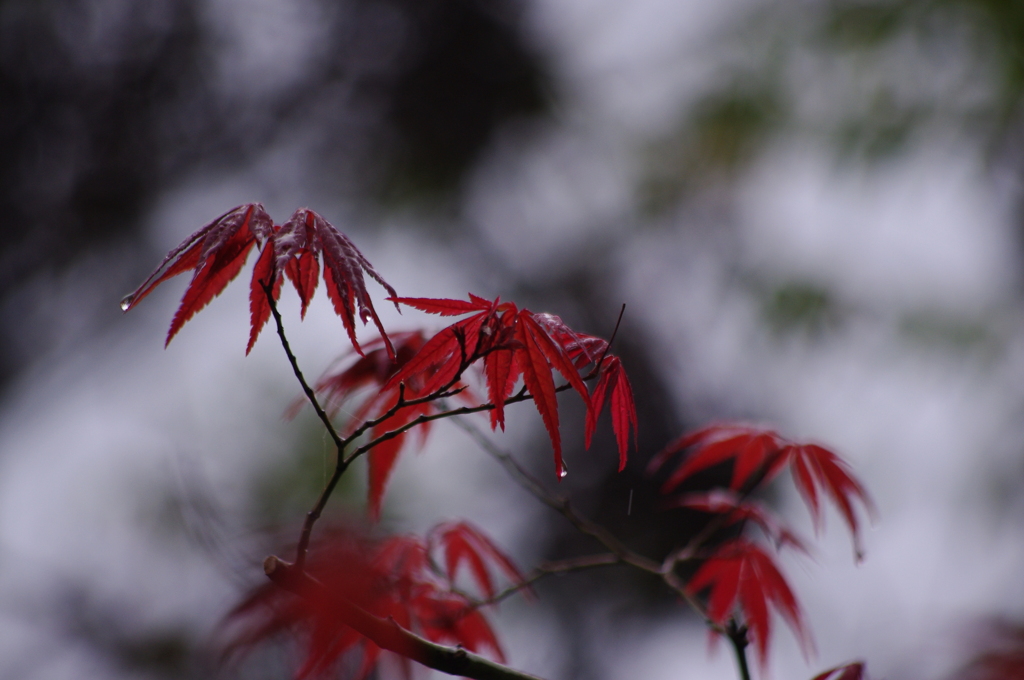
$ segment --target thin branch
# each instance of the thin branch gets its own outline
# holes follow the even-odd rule
[[[296,567],[301,571],[304,567],[313,526],[320,517],[328,501],[341,477],[351,462],[343,458],[341,449],[339,449],[335,468],[331,477],[321,492],[313,509],[306,514],[298,543],[296,549]]]
[[[314,392],[305,381],[285,336],[280,315],[268,293],[278,332],[293,369],[314,409],[327,428],[338,449],[336,467],[330,479],[322,491],[313,509],[307,513],[296,549],[296,566],[300,569],[304,568],[313,526],[320,517],[339,480],[353,461],[383,442],[395,438],[420,425],[436,420],[491,410],[496,407],[490,403],[472,407],[462,407],[428,415],[423,415],[396,429],[385,433],[353,451],[347,457],[343,452],[355,439],[369,429],[393,416],[403,407],[441,399],[459,392],[450,390],[459,381],[458,376],[431,395],[409,400],[404,399],[404,384],[399,384],[399,397],[395,405],[384,414],[373,420],[367,421],[345,439],[341,439],[326,413],[317,400]],[[516,403],[533,399],[524,386],[517,394],[507,399],[505,403]],[[568,389],[567,383],[556,388],[556,392]]]
[[[463,391],[465,387],[452,389],[461,379],[462,374],[471,363],[464,358],[462,366],[454,378],[431,394],[412,399],[404,399],[404,382],[399,385],[399,397],[395,404],[384,413],[373,419],[365,421],[340,443],[342,449],[346,448],[362,434],[393,417],[402,408],[434,401],[442,401]],[[384,434],[354,451],[345,459],[346,465],[384,441],[394,438],[420,425],[436,420],[492,410],[497,406],[489,402],[473,407],[461,407],[419,417],[409,423]],[[533,400],[533,396],[524,385],[516,394],[509,397],[504,401],[505,405]],[[571,389],[571,384],[566,383],[555,387],[556,394]],[[588,375],[582,376],[581,380],[589,380],[595,377],[598,371],[596,366]]]
[[[260,281],[276,324],[277,332],[292,369],[305,395],[337,447],[337,461],[332,475],[321,492],[314,507],[306,515],[296,549],[296,567],[301,571],[304,567],[313,526],[320,517],[337,484],[353,460],[382,442],[395,437],[420,424],[459,413],[468,413],[476,411],[458,409],[450,413],[418,418],[402,428],[389,432],[361,447],[348,456],[344,456],[344,451],[352,442],[366,431],[393,416],[402,407],[428,402],[458,393],[449,391],[459,380],[464,368],[447,384],[432,394],[417,399],[405,400],[405,384],[399,385],[399,393],[396,405],[376,419],[365,422],[345,439],[340,436],[328,415],[317,399],[315,392],[305,379],[285,333],[283,321],[273,295],[272,287],[264,281]],[[485,405],[474,410],[478,411],[492,409],[494,405]],[[521,392],[514,401],[521,401],[525,398]]]
[[[588,519],[573,509],[568,499],[548,493],[537,479],[527,471],[507,452],[498,447],[476,427],[462,418],[455,417],[452,421],[471,436],[484,451],[501,464],[515,481],[537,499],[563,516],[580,532],[597,540],[615,556],[618,561],[658,577],[672,590],[686,601],[704,620],[708,627],[722,634],[727,633],[723,627],[709,619],[705,610],[695,598],[687,592],[685,585],[673,570],[665,571],[663,565],[630,549],[604,527]]]
[[[454,389],[452,387],[456,381],[429,395],[411,399],[405,399],[405,383],[400,383],[398,399],[394,405],[378,417],[363,422],[345,438],[344,442],[346,446],[370,429],[384,422],[395,415],[400,409],[454,396],[464,391],[466,386]]]
[[[609,352],[617,334],[627,305],[623,302],[613,332],[608,341],[604,350],[595,365],[598,370]]]
[[[346,464],[371,450],[381,443],[399,436],[420,425],[437,420],[492,410],[496,407],[491,403],[471,407],[467,406],[442,411],[434,414],[422,415],[404,425],[383,434],[360,447],[347,456]],[[531,396],[524,387],[515,395],[506,400],[506,404],[532,400]],[[404,405],[435,400],[441,401],[447,394],[443,393],[431,397],[408,401]],[[398,408],[389,409],[389,414],[379,418],[373,423],[378,424],[385,421],[396,413]],[[569,385],[565,385],[555,391],[565,390]],[[352,441],[350,437],[346,442]]]
[[[383,442],[394,438],[420,425],[436,420],[491,410],[495,408],[494,404],[488,403],[473,407],[462,407],[428,415],[423,415],[396,429],[385,433],[344,456],[344,451],[354,440],[368,430],[392,417],[403,407],[438,400],[456,394],[462,390],[450,391],[460,378],[462,371],[446,385],[430,395],[408,400],[404,398],[404,384],[399,384],[399,397],[394,406],[377,418],[363,423],[345,439],[341,439],[327,415],[317,400],[314,392],[305,381],[284,335],[283,325],[275,304],[271,298],[271,307],[283,345],[295,372],[307,396],[331,435],[338,449],[338,456],[334,473],[322,491],[315,506],[306,516],[296,551],[296,566],[301,570],[304,566],[313,527],[321,515],[340,478],[354,460]],[[532,396],[524,386],[517,394],[506,399],[506,404],[532,400]],[[556,388],[556,392],[567,390],[571,385],[565,384]]]
[[[482,680],[542,680],[536,676],[512,669],[468,651],[461,647],[450,647],[438,644],[419,636],[400,625],[391,617],[386,619],[378,617],[344,599],[335,597],[324,585],[295,565],[291,565],[274,556],[269,556],[264,562],[264,571],[273,583],[283,588],[306,596],[313,592],[330,604],[341,620],[346,624],[381,648],[394,652],[430,668],[452,675]]]
[[[345,460],[346,465],[362,455],[368,452],[383,442],[399,436],[420,425],[436,420],[448,418],[459,415],[475,413],[487,409],[487,407],[463,407],[456,409],[450,410],[428,415],[422,415],[404,425],[383,434],[352,451]]]
[[[746,648],[748,644],[747,630],[746,626],[739,626],[732,618],[726,626],[726,635],[732,645],[738,664],[741,680],[751,680],[750,672],[746,655]]]
[[[513,584],[489,598],[482,600],[476,600],[459,591],[453,591],[463,596],[472,603],[473,608],[479,608],[498,603],[514,594],[528,588],[534,583],[546,576],[574,572],[599,567],[622,564],[622,560],[617,555],[610,553],[600,554],[549,562],[539,565],[528,574],[521,582]]]
[[[314,391],[306,381],[295,356],[291,349],[284,330],[283,321],[272,293],[272,288],[263,281],[259,281],[261,286],[266,294],[269,306],[275,321],[278,335],[293,371],[302,388],[303,392],[314,409],[318,417],[324,425],[339,450],[344,449],[344,442],[334,427],[329,417],[318,401]]]
[[[334,427],[329,417],[317,399],[314,391],[305,379],[285,334],[283,321],[273,296],[272,287],[264,281],[260,281],[276,324],[277,332],[294,373],[302,388],[304,393],[335,444],[337,449],[337,460],[334,472],[322,491],[313,509],[306,515],[296,550],[296,568],[301,572],[304,567],[313,526],[320,516],[335,487],[349,465],[343,454],[346,445]]]

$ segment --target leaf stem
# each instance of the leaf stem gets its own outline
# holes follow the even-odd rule
[[[627,305],[623,303],[620,310],[615,326],[603,352],[595,365],[595,370],[599,369],[602,363],[608,354],[617,334]]]

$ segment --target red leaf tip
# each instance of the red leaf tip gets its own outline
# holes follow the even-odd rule
[[[866,665],[862,662],[854,662],[827,670],[814,677],[812,680],[864,680],[866,677]]]

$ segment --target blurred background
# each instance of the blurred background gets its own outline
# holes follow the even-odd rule
[[[634,0],[89,0],[1,0],[0,10],[0,473],[0,678],[289,678],[287,647],[218,671],[220,620],[246,589],[261,582],[262,557],[291,543],[331,463],[328,442],[308,411],[289,423],[280,416],[299,393],[281,349],[267,332],[247,359],[247,286],[236,282],[164,350],[165,331],[186,282],[173,280],[125,317],[116,305],[173,247],[214,217],[243,202],[262,201],[277,221],[308,205],[348,234],[402,296],[464,297],[467,291],[558,314],[575,329],[608,337],[624,304],[628,305],[615,346],[630,376],[640,409],[639,451],[620,475],[608,422],[590,451],[582,451],[582,412],[570,398],[562,404],[569,474],[558,490],[653,557],[690,534],[695,517],[659,511],[644,462],[681,431],[719,419],[743,419],[830,444],[850,461],[881,509],[859,566],[836,515],[810,558],[782,557],[818,645],[815,659],[803,660],[789,631],[778,625],[770,665],[773,678],[806,678],[843,662],[864,658],[873,677],[919,679],[1022,677],[985,660],[1022,658],[1024,615],[1024,235],[1021,222],[1024,133],[1024,6],[1013,0]],[[728,648],[709,655],[702,623],[656,585],[616,568],[542,581],[538,603],[511,600],[493,615],[511,664],[552,679],[737,678]],[[421,531],[443,519],[469,516],[525,566],[597,549],[521,491],[456,428],[439,425],[423,454],[402,456],[384,506],[386,531]],[[349,346],[321,291],[302,324],[293,294],[281,306],[306,375],[317,375]],[[533,409],[519,407],[499,443],[553,483],[549,444]],[[814,531],[785,479],[767,497],[806,537]],[[437,319],[378,305],[387,329],[438,328]],[[363,507],[365,472],[360,468],[331,504],[333,514]]]

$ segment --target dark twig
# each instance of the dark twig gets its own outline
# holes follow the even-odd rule
[[[344,441],[345,447],[367,431],[391,418],[402,408],[430,402],[453,396],[465,390],[465,386],[456,388],[455,386],[461,381],[463,374],[472,362],[466,355],[464,339],[461,335],[456,335],[459,341],[461,357],[459,368],[451,379],[444,385],[427,395],[411,399],[405,399],[405,391],[406,387],[404,382],[399,384],[399,394],[396,403],[384,413],[373,419],[365,421],[352,431]],[[481,405],[478,410],[485,410],[494,409],[493,405]],[[522,397],[526,391],[524,387],[518,396]]]
[[[495,408],[494,404],[488,403],[473,407],[462,407],[419,417],[400,427],[385,433],[356,449],[346,456],[343,451],[357,438],[373,427],[391,418],[402,408],[432,401],[441,400],[462,390],[451,390],[461,378],[462,368],[456,377],[430,395],[408,400],[404,398],[404,384],[399,385],[399,396],[396,404],[381,416],[363,423],[345,439],[341,439],[326,413],[317,400],[314,392],[305,381],[284,334],[282,320],[272,299],[271,307],[283,345],[306,395],[328,430],[338,449],[338,457],[334,472],[322,491],[313,509],[307,513],[297,547],[296,567],[302,569],[304,565],[313,526],[321,515],[340,478],[354,460],[383,442],[394,438],[420,425],[436,420],[491,410]],[[506,405],[534,399],[524,386],[518,393],[506,399]],[[564,391],[571,386],[565,384],[556,388],[556,392]]]
[[[733,647],[739,668],[741,680],[751,680],[750,672],[746,655],[746,648],[748,644],[747,630],[746,626],[739,626],[733,618],[727,625],[725,633]]]
[[[448,397],[454,396],[466,389],[465,387],[452,389],[459,382],[464,371],[471,363],[464,356],[462,365],[454,378],[431,394],[411,399],[404,399],[404,383],[400,384],[399,397],[395,404],[380,416],[362,423],[341,442],[341,449],[346,448],[362,434],[393,417],[402,408],[435,401],[442,401]],[[462,407],[420,417],[393,431],[389,431],[353,452],[346,460],[346,464],[367,452],[382,442],[400,435],[419,425],[435,420],[492,410],[497,407],[490,402],[472,407]],[[518,392],[505,400],[505,405],[534,400],[524,385]],[[555,393],[566,391],[572,387],[567,383],[555,387]],[[596,376],[598,371],[596,367],[587,375],[581,378],[588,381]]]
[[[595,365],[595,370],[600,368],[603,361],[606,357],[616,337],[627,305],[623,303],[620,309],[616,324],[603,352]]]
[[[342,452],[339,448],[335,470],[322,491],[313,509],[308,512],[305,518],[296,551],[296,561],[295,565],[298,570],[303,570],[313,527],[316,522],[320,517],[334,489],[351,462],[343,458]]]
[[[344,442],[334,427],[329,417],[318,401],[314,391],[306,381],[296,359],[285,334],[283,322],[272,293],[272,288],[263,281],[259,281],[261,286],[266,294],[269,306],[275,321],[278,335],[293,371],[302,388],[304,393],[317,415],[324,425],[339,450],[344,447]]]
[[[355,440],[365,432],[393,417],[400,409],[454,396],[464,391],[466,387],[452,389],[456,380],[447,386],[440,388],[437,392],[421,397],[410,399],[405,399],[405,384],[400,382],[398,399],[394,405],[378,417],[363,422],[345,438],[344,442],[346,446]]]
[[[309,543],[313,526],[320,516],[335,487],[349,465],[343,454],[346,445],[334,427],[329,417],[317,399],[314,391],[306,381],[285,334],[283,322],[272,293],[272,287],[262,280],[260,284],[266,294],[269,306],[275,321],[278,334],[294,373],[302,388],[304,393],[335,444],[337,449],[337,459],[334,472],[322,491],[313,509],[306,515],[296,550],[296,560],[295,567],[301,572],[304,568]]]
[[[498,603],[512,595],[530,587],[534,583],[546,576],[566,573],[606,566],[613,566],[623,563],[617,555],[610,553],[600,554],[544,563],[532,570],[521,582],[513,584],[489,598],[477,601],[461,593],[466,599],[471,601],[474,608],[478,608]]]

